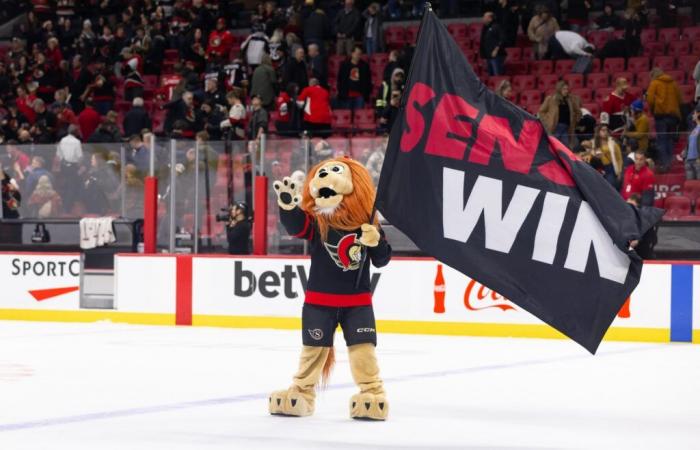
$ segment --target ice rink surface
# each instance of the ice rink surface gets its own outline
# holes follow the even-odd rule
[[[571,341],[394,335],[379,335],[378,355],[391,406],[389,419],[386,423],[350,421],[347,402],[354,391],[341,334],[336,336],[338,362],[330,386],[318,396],[316,414],[307,418],[272,417],[267,414],[267,393],[287,386],[296,367],[300,344],[299,332],[285,331],[119,325],[107,323],[69,324],[0,321],[0,450],[69,450],[295,449],[700,449],[700,345],[604,343],[594,357]]]

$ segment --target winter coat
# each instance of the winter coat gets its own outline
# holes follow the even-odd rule
[[[549,39],[560,29],[558,22],[554,17],[550,17],[547,21],[543,21],[539,15],[532,16],[532,18],[528,26],[527,34],[529,39],[534,43],[534,50],[535,54],[539,59],[543,58],[547,51]]]
[[[271,105],[275,98],[275,88],[276,74],[274,70],[270,65],[262,64],[257,67],[253,73],[251,83],[251,96],[256,95],[260,96],[263,106],[267,107]]]
[[[546,97],[539,110],[538,115],[546,130],[550,133],[554,132],[559,119],[559,107],[561,96],[556,93]],[[576,126],[581,118],[581,102],[579,97],[570,93],[565,100],[568,102],[570,113],[570,123],[568,133],[570,137],[569,145],[573,145],[574,135]]]
[[[125,114],[123,121],[123,128],[125,136],[129,137],[135,134],[140,134],[143,129],[152,129],[152,122],[148,113],[144,107],[134,107]]]
[[[647,100],[650,110],[654,116],[668,115],[676,117],[680,119],[681,115],[680,110],[682,99],[680,91],[676,82],[672,77],[666,74],[662,74],[650,82],[646,95]]]
[[[341,33],[350,38],[357,38],[359,33],[362,19],[360,12],[356,8],[352,8],[349,12],[344,9],[338,11],[334,21],[336,33]]]
[[[382,20],[381,13],[378,13],[373,16],[369,14],[367,10],[363,11],[363,16],[365,20],[364,27],[363,38],[367,37],[368,29],[371,25],[371,35],[374,40],[375,44],[375,48],[377,52],[384,52],[384,42],[382,24]],[[372,19],[370,23],[370,18]]]

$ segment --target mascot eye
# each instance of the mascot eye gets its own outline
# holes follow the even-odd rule
[[[334,173],[343,173],[344,169],[342,166],[332,166],[331,169]]]

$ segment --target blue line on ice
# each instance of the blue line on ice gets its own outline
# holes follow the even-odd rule
[[[40,428],[99,420],[119,418],[158,413],[194,408],[214,406],[266,399],[270,393],[257,393],[168,404],[114,410],[60,417],[48,418],[16,423],[0,424],[0,432],[4,432]],[[499,370],[522,367],[548,364],[581,359],[592,357],[587,354],[581,354],[553,358],[528,360],[505,364],[496,364],[441,371],[412,374],[383,379],[387,383],[403,382],[448,376]],[[603,357],[621,354],[665,348],[662,344],[658,346],[647,346],[602,353],[596,357]],[[327,390],[341,390],[355,387],[354,383],[328,385]]]

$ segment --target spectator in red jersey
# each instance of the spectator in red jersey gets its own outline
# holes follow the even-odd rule
[[[301,91],[297,100],[298,106],[304,110],[303,123],[304,129],[318,135],[330,134],[331,122],[332,115],[331,110],[328,91],[322,87],[317,79],[313,78],[309,81],[309,86]]]
[[[230,129],[231,133],[230,135],[231,139],[243,139],[245,135],[245,130],[246,110],[241,99],[242,91],[238,88],[233,88],[227,95],[227,101],[230,107],[227,119],[221,122],[220,128],[223,130]]]
[[[654,189],[655,179],[653,171],[648,167],[645,153],[641,150],[637,150],[634,155],[634,164],[628,166],[624,173],[621,194],[626,201],[634,194],[638,194],[641,198],[641,206],[653,206],[654,196]]]
[[[626,121],[625,117],[629,110],[631,103],[635,100],[634,96],[627,91],[629,86],[628,81],[623,77],[621,77],[616,79],[615,88],[611,93],[604,101],[601,110],[609,115],[609,127],[614,132],[624,127]]]
[[[362,55],[362,48],[359,46],[355,46],[350,57],[343,62],[340,67],[337,82],[339,107],[349,109],[362,109],[369,98],[371,87],[371,78],[369,66],[366,62],[361,59]]]
[[[230,31],[226,30],[226,22],[223,17],[216,20],[216,28],[209,36],[207,51],[206,50],[207,57],[210,61],[219,58],[223,60],[227,60],[234,43],[234,38]]]
[[[81,134],[84,140],[88,140],[93,133],[101,123],[101,115],[94,108],[91,100],[86,100],[85,107],[78,116],[78,122]]]
[[[25,117],[26,117],[30,124],[33,124],[36,118],[36,113],[34,112],[33,105],[34,100],[36,100],[36,96],[32,94],[30,95],[27,90],[22,84],[16,88],[17,97],[16,104],[19,112]]]
[[[284,135],[295,135],[300,131],[299,116],[299,109],[296,104],[296,100],[299,92],[298,86],[294,83],[287,84],[286,90],[281,92],[277,97],[275,101],[275,109],[277,113],[276,127],[279,134]]]

